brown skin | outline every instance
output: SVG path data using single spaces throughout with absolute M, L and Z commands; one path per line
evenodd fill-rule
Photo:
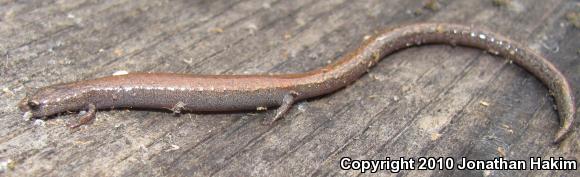
M 495 33 L 462 25 L 427 23 L 405 26 L 385 31 L 367 40 L 357 49 L 343 57 L 335 63 L 319 69 L 305 73 L 277 75 L 193 75 L 162 73 L 135 73 L 50 86 L 41 89 L 36 93 L 23 99 L 18 106 L 22 111 L 31 113 L 33 117 L 44 117 L 67 111 L 89 110 L 74 127 L 87 123 L 94 117 L 95 110 L 114 107 L 165 109 L 176 111 L 228 111 L 255 110 L 259 107 L 280 107 L 274 117 L 264 122 L 271 123 L 280 118 L 289 110 L 294 102 L 330 93 L 335 91 L 357 80 L 385 56 L 401 49 L 424 44 L 447 44 L 478 48 L 514 61 L 541 80 L 550 90 L 556 101 L 560 119 L 561 127 L 557 133 L 554 142 L 560 142 L 569 131 L 574 119 L 575 108 L 570 87 L 564 76 L 546 59 L 524 46 Z

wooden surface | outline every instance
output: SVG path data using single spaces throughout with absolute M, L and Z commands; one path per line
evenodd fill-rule
M 571 0 L 514 0 L 502 5 L 490 0 L 442 0 L 435 6 L 424 1 L 380 0 L 347 1 L 343 0 L 266 0 L 148 1 L 34 0 L 26 1 L 0 0 L 0 90 L 0 176 L 119 176 L 195 175 L 204 176 L 305 176 L 359 176 L 359 171 L 341 171 L 338 166 L 340 157 L 348 156 L 354 159 L 376 159 L 423 156 L 486 159 L 503 156 L 509 159 L 528 159 L 532 157 L 563 157 L 574 160 L 580 158 L 578 122 L 573 133 L 559 146 L 550 143 L 558 127 L 558 118 L 547 90 L 537 79 L 516 65 L 478 50 L 440 45 L 411 48 L 389 56 L 354 84 L 331 95 L 298 103 L 286 117 L 272 126 L 260 125 L 261 120 L 274 115 L 272 109 L 261 113 L 186 114 L 178 116 L 161 111 L 125 110 L 99 111 L 95 123 L 71 132 L 65 125 L 76 118 L 76 114 L 63 115 L 44 121 L 26 121 L 16 107 L 17 102 L 36 87 L 110 75 L 116 71 L 174 72 L 200 74 L 290 73 L 308 71 L 325 65 L 358 46 L 364 37 L 380 29 L 418 22 L 451 22 L 485 27 L 526 44 L 549 58 L 571 82 L 578 104 L 580 99 L 580 30 L 572 25 L 572 18 L 566 18 L 567 13 L 580 11 L 580 2 Z M 486 176 L 578 176 L 578 171 L 436 171 L 405 171 L 395 174 L 383 171 L 374 175 L 429 176 L 465 175 Z

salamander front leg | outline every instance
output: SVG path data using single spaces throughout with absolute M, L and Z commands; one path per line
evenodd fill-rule
M 276 113 L 274 117 L 265 119 L 262 123 L 266 125 L 270 125 L 277 120 L 283 117 L 290 109 L 294 103 L 298 94 L 296 92 L 292 91 L 284 96 L 281 106 L 278 108 Z
M 70 125 L 68 126 L 73 129 L 77 128 L 82 125 L 84 125 L 94 120 L 96 112 L 96 107 L 94 104 L 90 103 L 86 106 L 87 111 L 86 114 L 85 114 L 80 117 L 78 122 L 74 124 Z

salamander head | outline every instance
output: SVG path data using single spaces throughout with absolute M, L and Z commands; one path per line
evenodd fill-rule
M 77 92 L 67 87 L 59 85 L 41 88 L 32 95 L 28 95 L 23 99 L 22 99 L 18 105 L 19 109 L 23 112 L 30 112 L 32 117 L 41 117 L 50 116 L 59 113 L 69 111 L 75 111 L 81 108 L 85 105 L 85 99 L 81 99 L 83 94 L 77 94 Z

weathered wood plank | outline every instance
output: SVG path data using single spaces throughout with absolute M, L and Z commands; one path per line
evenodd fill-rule
M 155 1 L 0 1 L 0 55 L 3 59 L 0 68 L 0 98 L 0 162 L 11 162 L 1 174 L 11 176 L 29 175 L 36 176 L 104 176 L 135 175 L 202 176 L 311 175 L 315 176 L 360 175 L 358 171 L 342 171 L 337 164 L 341 157 L 348 156 L 354 159 L 377 159 L 420 156 L 491 159 L 502 155 L 509 159 L 528 159 L 533 156 L 580 159 L 578 129 L 559 146 L 549 144 L 559 124 L 552 100 L 544 86 L 527 72 L 501 58 L 474 49 L 437 45 L 407 49 L 389 56 L 358 81 L 334 94 L 298 103 L 286 118 L 271 126 L 262 126 L 260 121 L 274 113 L 184 114 L 180 116 L 160 111 L 126 110 L 101 111 L 93 124 L 72 132 L 64 126 L 77 115 L 64 115 L 45 121 L 24 121 L 15 105 L 30 89 L 52 84 L 109 75 L 117 70 L 217 74 L 285 73 L 308 71 L 325 65 L 358 46 L 364 37 L 384 28 L 417 22 L 446 22 L 472 24 L 499 32 L 530 46 L 549 58 L 569 78 L 576 95 L 580 95 L 579 33 L 564 17 L 567 12 L 580 10 L 579 2 L 562 0 L 513 0 L 503 6 L 495 6 L 492 1 L 463 1 L 441 0 L 436 10 L 420 1 L 384 1 L 376 0 L 356 1 L 334 0 L 324 1 L 308 0 L 286 1 L 279 0 Z M 411 176 L 468 175 L 537 176 L 576 176 L 578 171 L 404 171 L 392 175 Z M 381 172 L 373 175 L 386 175 L 391 173 Z

